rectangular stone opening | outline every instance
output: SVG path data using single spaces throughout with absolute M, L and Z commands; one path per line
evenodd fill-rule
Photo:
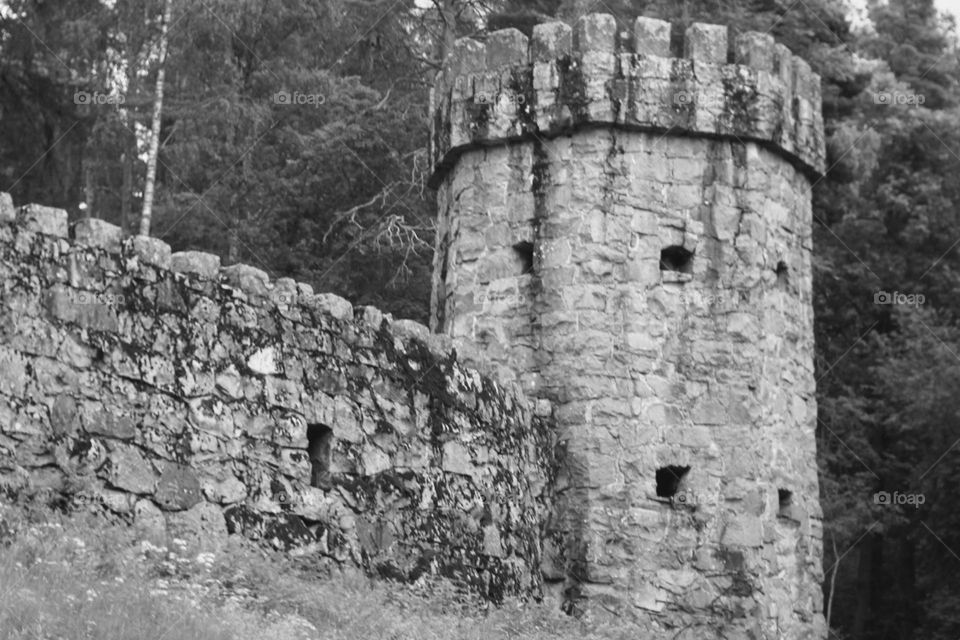
M 663 271 L 670 271 L 689 274 L 692 273 L 693 261 L 693 253 L 681 246 L 674 245 L 665 248 L 661 251 L 660 268 Z
M 790 508 L 792 504 L 792 492 L 786 489 L 780 488 L 778 490 L 778 498 L 779 506 L 778 517 L 790 517 Z
M 786 289 L 789 285 L 789 269 L 784 261 L 779 261 L 776 267 L 775 272 L 777 279 L 777 286 L 781 289 Z
M 512 246 L 517 262 L 520 275 L 533 274 L 534 252 L 534 248 L 533 243 L 526 241 L 521 241 Z
M 691 470 L 690 466 L 667 465 L 656 470 L 656 495 L 659 497 L 671 498 L 676 495 L 680 487 L 681 482 L 685 475 Z
M 327 490 L 331 488 L 330 474 L 333 434 L 332 429 L 322 424 L 310 424 L 307 429 L 308 444 L 307 449 L 311 467 L 311 473 L 310 486 Z

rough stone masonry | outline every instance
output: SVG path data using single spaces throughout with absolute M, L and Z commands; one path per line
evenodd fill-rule
M 0 497 L 36 498 L 108 510 L 152 536 L 184 538 L 196 547 L 216 546 L 228 532 L 358 565 L 379 576 L 410 581 L 429 574 L 442 574 L 497 601 L 510 594 L 540 594 L 540 542 L 552 456 L 546 424 L 516 387 L 460 365 L 456 355 L 470 349 L 411 321 L 395 321 L 371 307 L 354 308 L 345 300 L 284 278 L 271 283 L 263 271 L 243 265 L 221 268 L 217 256 L 191 252 L 171 254 L 169 246 L 151 237 L 121 238 L 120 229 L 99 220 L 78 221 L 69 240 L 66 211 L 31 205 L 15 209 L 7 193 L 0 198 Z
M 155 535 L 185 537 L 198 546 L 214 545 L 227 531 L 363 567 L 374 574 L 406 581 L 441 573 L 496 600 L 510 594 L 555 598 L 567 610 L 642 624 L 646 638 L 824 638 L 821 596 L 821 522 L 815 461 L 810 189 L 825 165 L 818 76 L 765 34 L 742 33 L 730 48 L 726 28 L 694 23 L 683 36 L 683 56 L 672 56 L 670 25 L 642 18 L 625 34 L 608 15 L 588 15 L 572 27 L 559 23 L 538 25 L 530 40 L 512 29 L 457 43 L 434 89 L 432 147 L 440 206 L 432 311 L 434 332 L 294 282 L 242 265 L 221 267 L 215 255 L 175 252 L 155 238 L 131 237 L 100 220 L 82 220 L 69 229 L 65 211 L 0 201 L 0 494 L 93 505 Z
M 683 56 L 672 56 L 670 24 L 640 17 L 630 33 L 621 33 L 612 15 L 583 16 L 573 27 L 560 22 L 537 25 L 530 40 L 517 30 L 496 31 L 484 42 L 459 40 L 438 77 L 433 96 L 432 158 L 440 211 L 432 306 L 433 329 L 476 345 L 484 357 L 513 372 L 528 397 L 551 411 L 561 456 L 552 511 L 544 527 L 542 572 L 546 590 L 570 609 L 640 622 L 656 638 L 825 638 L 821 589 L 821 517 L 816 463 L 811 256 L 811 186 L 825 168 L 819 76 L 765 34 L 743 33 L 729 47 L 727 27 L 694 23 L 683 35 Z

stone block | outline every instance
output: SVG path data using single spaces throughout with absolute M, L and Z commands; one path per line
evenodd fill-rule
M 634 21 L 634 49 L 637 54 L 648 56 L 669 57 L 670 53 L 671 26 L 669 22 L 640 16 Z
M 553 62 L 562 56 L 569 55 L 572 49 L 572 28 L 564 22 L 546 22 L 534 26 L 530 43 L 530 56 L 532 62 Z
M 185 251 L 172 254 L 170 258 L 170 267 L 172 271 L 199 276 L 201 278 L 209 280 L 214 280 L 219 276 L 220 266 L 220 257 L 216 255 L 208 253 L 195 251 Z
M 229 285 L 240 289 L 246 293 L 261 296 L 266 296 L 268 291 L 269 277 L 267 273 L 261 270 L 251 266 L 243 264 L 239 264 L 226 267 L 220 269 L 221 278 Z
M 319 294 L 314 294 L 310 299 L 300 301 L 312 308 L 330 315 L 335 318 L 342 321 L 351 321 L 354 317 L 353 305 L 345 299 L 334 294 L 328 293 L 323 293 Z
M 775 41 L 772 34 L 748 31 L 740 34 L 735 41 L 736 63 L 746 65 L 761 71 L 772 72 Z
M 16 220 L 17 214 L 11 195 L 5 192 L 0 192 L 0 222 L 13 222 Z
M 686 30 L 684 45 L 684 56 L 695 61 L 721 65 L 727 62 L 727 42 L 728 32 L 726 26 L 700 23 L 694 23 Z
M 25 229 L 52 236 L 63 238 L 68 238 L 68 216 L 65 210 L 33 204 L 29 204 L 20 208 L 17 215 L 17 221 Z
M 488 35 L 486 43 L 486 57 L 485 61 L 486 69 L 493 70 L 527 63 L 528 51 L 528 38 L 517 29 L 510 28 L 492 32 Z
M 616 51 L 617 28 L 615 19 L 612 15 L 595 13 L 580 17 L 577 21 L 573 33 L 573 46 L 575 51 L 582 54 L 601 52 L 612 54 Z
M 144 263 L 163 269 L 169 269 L 171 265 L 171 247 L 166 243 L 159 239 L 148 236 L 137 235 L 128 240 L 129 251 L 140 260 Z
M 88 246 L 101 248 L 110 252 L 119 253 L 123 237 L 122 229 L 118 226 L 96 218 L 90 218 L 78 221 L 74 227 L 74 235 L 76 243 Z
M 155 491 L 158 478 L 153 466 L 146 458 L 138 447 L 127 445 L 117 445 L 108 455 L 107 480 L 113 487 L 136 494 L 151 494 Z
M 154 497 L 156 504 L 166 511 L 181 511 L 191 508 L 202 500 L 200 483 L 193 470 L 186 466 L 173 463 L 167 463 L 159 480 Z

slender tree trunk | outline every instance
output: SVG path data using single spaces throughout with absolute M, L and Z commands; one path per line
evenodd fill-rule
M 840 559 L 836 545 L 835 538 L 831 535 L 832 546 L 835 562 L 830 581 L 829 593 L 826 611 L 826 624 L 828 631 L 831 623 L 834 597 L 836 592 L 836 580 L 839 569 Z
M 159 149 L 163 96 L 165 74 L 164 69 L 167 54 L 168 42 L 168 28 L 170 21 L 172 0 L 164 0 L 164 7 L 162 20 L 159 59 L 159 66 L 157 76 L 154 108 L 152 122 L 149 153 L 147 163 L 147 172 L 145 184 L 143 206 L 140 224 L 140 235 L 149 235 L 151 224 L 156 175 L 156 166 Z
M 123 148 L 121 159 L 122 173 L 122 182 L 120 200 L 120 225 L 124 233 L 128 233 L 132 226 L 134 180 L 133 176 L 135 160 L 137 156 L 137 142 L 135 130 L 135 118 L 131 116 L 131 108 L 121 104 L 120 117 L 124 130 L 121 144 Z M 136 64 L 136 56 L 127 48 L 126 55 L 126 93 L 128 97 L 136 94 L 137 71 Z M 128 47 L 130 38 L 128 33 Z

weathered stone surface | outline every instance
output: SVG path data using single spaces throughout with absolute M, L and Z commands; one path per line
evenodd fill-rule
M 18 223 L 26 229 L 48 235 L 63 238 L 68 237 L 68 217 L 65 210 L 33 204 L 20 207 L 17 216 Z
M 146 264 L 152 265 L 164 269 L 170 269 L 172 251 L 168 244 L 159 239 L 148 236 L 142 236 L 138 235 L 133 237 L 128 240 L 131 253 L 136 256 Z
M 120 252 L 123 236 L 122 231 L 120 227 L 95 218 L 90 218 L 78 221 L 74 227 L 74 236 L 77 243 L 93 247 L 99 247 L 111 252 Z
M 146 459 L 141 451 L 136 447 L 125 445 L 118 445 L 109 455 L 107 480 L 114 488 L 137 494 L 152 494 L 156 488 L 157 476 L 152 464 Z
M 16 210 L 14 207 L 12 198 L 10 194 L 5 192 L 0 192 L 0 222 L 14 222 L 16 219 Z
M 512 89 L 528 97 L 529 112 L 470 109 L 485 70 L 466 71 L 439 84 L 434 100 L 433 154 L 439 211 L 430 327 L 467 347 L 456 352 L 519 382 L 540 415 L 554 419 L 561 448 L 552 523 L 545 528 L 543 573 L 552 592 L 570 608 L 637 623 L 647 637 L 668 638 L 708 616 L 717 637 L 822 638 L 821 541 L 813 514 L 817 505 L 812 364 L 811 182 L 825 167 L 818 78 L 784 48 L 763 34 L 740 34 L 735 46 L 736 64 L 727 64 L 727 28 L 694 23 L 684 35 L 684 58 L 672 58 L 668 23 L 639 18 L 632 34 L 618 34 L 611 16 L 584 16 L 577 21 L 570 52 L 561 43 L 569 31 L 557 23 L 535 27 L 528 62 L 511 66 Z M 484 478 L 483 451 L 464 438 L 451 437 L 442 444 L 442 468 L 465 479 Z M 785 486 L 793 492 L 793 504 L 777 509 L 769 497 Z M 489 555 L 496 554 L 494 530 L 485 524 L 479 532 Z M 777 286 L 777 262 L 789 264 L 790 287 Z
M 627 45 L 631 50 L 617 52 L 618 28 L 612 15 L 578 13 L 574 30 L 559 22 L 536 25 L 525 57 L 517 51 L 523 40 L 507 29 L 485 46 L 468 40 L 450 56 L 432 99 L 431 157 L 434 164 L 433 186 L 438 186 L 461 155 L 471 149 L 522 141 L 562 139 L 572 126 L 597 125 L 655 132 L 668 128 L 691 135 L 718 136 L 737 142 L 754 140 L 803 168 L 808 175 L 820 176 L 826 167 L 819 77 L 785 51 L 770 45 L 770 38 L 754 33 L 743 34 L 736 42 L 736 64 L 727 64 L 727 27 L 695 23 L 684 34 L 684 58 L 671 58 L 669 23 L 639 17 Z M 510 76 L 509 96 L 523 96 L 522 110 L 491 102 L 490 96 L 502 96 L 506 91 L 490 79 Z M 796 86 L 798 95 L 798 109 L 793 109 Z
M 169 511 L 181 511 L 191 508 L 202 500 L 199 480 L 193 471 L 188 467 L 179 464 L 167 463 L 157 485 L 154 497 L 154 502 L 163 509 Z
M 77 431 L 80 425 L 77 405 L 73 398 L 66 396 L 59 396 L 54 402 L 50 412 L 50 420 L 54 435 L 58 437 L 71 435 Z
M 196 275 L 205 279 L 215 279 L 219 275 L 220 265 L 220 260 L 219 256 L 209 253 L 193 251 L 185 251 L 172 254 L 170 258 L 170 267 L 173 271 Z
M 0 444 L 16 469 L 0 468 L 3 486 L 70 492 L 70 474 L 94 474 L 102 483 L 90 502 L 131 517 L 146 538 L 160 542 L 182 539 L 195 548 L 228 529 L 277 546 L 360 564 L 372 573 L 417 579 L 426 566 L 456 577 L 488 598 L 541 593 L 537 533 L 545 516 L 542 498 L 549 485 L 550 463 L 546 414 L 535 419 L 519 390 L 467 369 L 453 357 L 450 337 L 433 335 L 421 324 L 393 319 L 372 307 L 355 311 L 347 300 L 282 278 L 271 285 L 262 271 L 242 265 L 221 269 L 209 255 L 171 254 L 167 245 L 148 237 L 123 240 L 120 260 L 103 256 L 112 231 L 95 222 L 78 226 L 76 244 L 12 224 L 0 244 L 13 283 L 31 283 L 30 292 L 4 298 L 2 305 L 18 322 L 16 338 L 0 347 Z M 451 438 L 470 443 L 472 459 L 467 475 L 444 470 L 442 446 Z M 462 505 L 479 502 L 489 520 L 463 522 Z M 200 278 L 178 277 L 170 267 Z

